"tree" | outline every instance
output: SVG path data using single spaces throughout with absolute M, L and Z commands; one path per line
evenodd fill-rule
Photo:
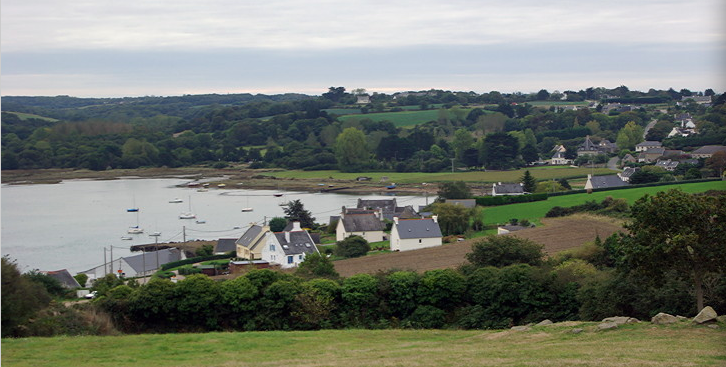
M 659 279 L 665 271 L 674 270 L 682 277 L 691 281 L 695 290 L 697 312 L 704 308 L 704 294 L 703 287 L 704 277 L 710 272 L 718 273 L 726 271 L 726 231 L 726 195 L 712 196 L 697 196 L 677 190 L 669 190 L 652 196 L 646 195 L 637 201 L 631 208 L 632 222 L 624 227 L 631 233 L 621 239 L 618 247 L 623 256 L 623 264 L 629 270 L 633 270 L 653 279 Z
M 322 97 L 330 100 L 334 102 L 339 102 L 345 95 L 345 88 L 343 87 L 330 87 L 328 92 L 322 94 Z
M 469 219 L 471 215 L 471 209 L 468 209 L 463 206 L 443 203 L 435 203 L 432 208 L 432 212 L 438 216 L 438 223 L 443 234 L 446 235 L 453 235 L 462 234 L 469 228 Z
M 519 264 L 540 265 L 544 256 L 543 250 L 543 246 L 530 240 L 511 236 L 490 236 L 476 242 L 472 247 L 472 252 L 465 255 L 467 260 L 476 267 L 483 267 L 488 266 L 503 267 L 515 264 Z
M 644 130 L 641 126 L 637 125 L 635 121 L 630 121 L 619 131 L 617 136 L 616 143 L 619 149 L 635 150 L 635 145 L 643 141 L 643 136 Z
M 459 129 L 455 131 L 453 140 L 452 145 L 454 148 L 455 155 L 457 159 L 461 161 L 465 151 L 473 146 L 474 140 L 470 132 L 465 129 Z
M 325 278 L 336 279 L 340 276 L 336 271 L 332 261 L 325 255 L 318 252 L 307 254 L 304 260 L 299 264 L 295 274 L 305 278 Z
M 287 225 L 288 223 L 286 219 L 281 217 L 275 217 L 271 219 L 269 223 L 270 231 L 275 232 L 282 232 Z
M 545 101 L 549 99 L 550 95 L 550 93 L 545 89 L 543 89 L 539 91 L 536 96 L 536 100 L 541 101 Z
M 726 166 L 726 151 L 716 151 L 711 157 L 707 159 L 705 163 L 706 167 L 710 168 L 715 172 L 715 176 L 719 176 L 723 175 L 724 169 Z
M 335 150 L 336 157 L 338 161 L 339 169 L 345 172 L 357 172 L 362 170 L 368 162 L 369 156 L 365 134 L 361 131 L 353 127 L 350 127 L 343 130 L 336 139 Z
M 539 160 L 539 155 L 537 150 L 535 146 L 531 144 L 527 144 L 522 148 L 521 153 L 522 157 L 526 164 L 531 164 L 529 163 L 535 162 Z
M 72 277 L 78 282 L 81 287 L 85 287 L 88 279 L 88 275 L 84 273 L 80 273 Z
M 521 182 L 523 183 L 523 189 L 525 192 L 532 193 L 536 191 L 537 185 L 537 181 L 530 173 L 527 169 L 521 178 Z
M 519 144 L 517 138 L 502 132 L 500 133 L 494 133 L 486 136 L 484 140 L 480 151 L 481 159 L 487 169 L 503 170 L 516 167 L 518 163 L 517 158 L 519 151 Z
M 51 300 L 50 296 L 45 289 L 43 285 L 36 283 L 25 277 L 21 276 L 16 263 L 8 258 L 7 256 L 3 256 L 1 260 L 1 273 L 2 285 L 1 290 L 2 294 L 0 298 L 2 304 L 0 308 L 2 316 L 2 337 L 17 336 L 19 326 L 23 324 L 38 311 L 48 305 Z
M 312 217 L 310 212 L 304 209 L 302 202 L 298 199 L 288 202 L 287 206 L 283 210 L 287 216 L 285 218 L 289 221 L 299 221 L 302 228 L 313 228 L 315 219 L 316 218 Z
M 461 181 L 455 182 L 444 182 L 439 184 L 439 189 L 437 193 L 438 197 L 444 199 L 469 199 L 472 195 L 470 190 L 467 186 L 465 182 Z
M 346 258 L 350 258 L 363 256 L 367 254 L 370 250 L 370 246 L 368 242 L 363 237 L 359 236 L 351 236 L 341 241 L 337 242 L 335 251 L 335 255 Z

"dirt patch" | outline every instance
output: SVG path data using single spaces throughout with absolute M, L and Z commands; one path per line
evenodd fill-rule
M 336 270 L 342 276 L 347 277 L 361 273 L 375 273 L 380 271 L 397 270 L 410 270 L 420 272 L 437 269 L 450 268 L 455 268 L 466 262 L 465 255 L 471 251 L 471 245 L 479 239 L 471 239 L 464 241 L 445 245 L 438 247 L 412 251 L 390 253 L 351 259 L 342 260 L 334 262 Z M 516 232 L 516 236 L 529 239 L 544 245 L 546 254 L 551 255 L 557 252 L 579 246 L 586 242 L 594 240 L 597 235 L 603 238 L 623 229 L 618 221 L 609 218 L 586 215 L 578 215 L 569 217 L 557 218 L 547 218 L 542 220 L 544 226 Z

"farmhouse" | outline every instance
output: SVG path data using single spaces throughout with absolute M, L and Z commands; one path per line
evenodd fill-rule
M 437 216 L 432 216 L 432 218 L 418 219 L 402 219 L 394 218 L 394 223 L 391 232 L 390 247 L 392 251 L 407 251 L 439 246 L 442 246 L 442 234 L 437 220 Z
M 293 222 L 293 230 L 273 233 L 269 232 L 266 235 L 266 241 L 262 251 L 261 259 L 273 264 L 278 264 L 283 268 L 290 268 L 298 266 L 304 259 L 307 254 L 319 252 L 308 232 L 300 228 L 300 222 Z
M 606 153 L 601 147 L 593 143 L 588 134 L 585 140 L 578 148 L 577 153 L 578 157 L 583 156 L 589 156 L 602 154 Z
M 341 216 L 336 228 L 336 241 L 341 241 L 350 236 L 357 235 L 362 237 L 369 242 L 378 242 L 383 241 L 383 230 L 385 229 L 385 225 L 376 214 L 349 214 L 341 213 Z
M 617 175 L 621 180 L 625 182 L 629 182 L 630 178 L 634 173 L 639 171 L 641 167 L 626 167 L 623 171 L 617 174 Z
M 638 156 L 638 162 L 651 163 L 656 161 L 665 154 L 665 148 L 659 147 L 661 148 L 651 148 L 640 152 Z
M 645 141 L 635 145 L 635 148 L 636 152 L 643 152 L 651 149 L 660 148 L 662 147 L 662 143 L 657 141 Z
M 691 153 L 692 157 L 697 159 L 704 158 L 711 158 L 712 155 L 717 152 L 722 151 L 726 152 L 726 146 L 712 145 L 708 145 L 697 149 Z
M 492 196 L 515 195 L 521 195 L 525 194 L 522 183 L 503 183 L 499 182 L 494 184 L 492 190 Z
M 396 199 L 391 199 L 374 200 L 368 199 L 358 199 L 356 209 L 376 210 L 381 212 L 384 219 L 393 220 L 394 217 L 405 218 L 414 218 L 419 216 L 412 206 L 401 207 L 397 206 Z
M 563 165 L 572 164 L 573 160 L 565 158 L 565 156 L 564 152 L 558 151 L 556 151 L 550 160 L 550 164 L 553 165 Z
M 260 226 L 252 223 L 247 230 L 235 243 L 236 245 L 237 257 L 250 260 L 257 260 L 262 258 L 262 249 L 266 241 L 266 236 L 270 231 L 269 226 Z
M 149 275 L 154 273 L 163 265 L 170 262 L 182 260 L 186 258 L 183 252 L 176 248 L 169 248 L 151 252 L 146 252 L 142 254 L 114 259 L 107 263 L 82 272 L 81 273 L 87 274 L 89 278 L 89 282 L 92 282 L 103 277 L 107 274 L 113 274 L 122 275 L 126 277 L 133 277 Z
M 588 173 L 588 178 L 584 188 L 587 190 L 597 189 L 604 188 L 610 188 L 624 186 L 628 185 L 628 183 L 624 181 L 617 175 L 593 176 Z

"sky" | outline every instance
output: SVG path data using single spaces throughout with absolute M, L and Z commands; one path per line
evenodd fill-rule
M 702 91 L 710 87 L 719 93 L 726 91 L 726 2 L 721 0 L 603 0 L 599 1 L 565 0 L 482 0 L 412 1 L 270 0 L 130 0 L 1 0 L 0 5 L 0 93 L 4 95 L 68 95 L 82 97 L 163 96 L 211 93 L 302 93 L 320 95 L 333 86 L 387 93 L 400 91 L 438 89 L 483 93 L 491 91 L 531 93 L 546 88 L 549 92 L 626 85 L 632 90 L 667 89 Z

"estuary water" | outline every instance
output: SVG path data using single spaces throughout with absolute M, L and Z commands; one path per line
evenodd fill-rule
M 211 186 L 207 192 L 198 192 L 197 188 L 177 187 L 189 181 L 184 179 L 138 179 L 130 178 L 107 181 L 89 180 L 71 180 L 56 184 L 22 185 L 3 185 L 1 189 L 1 252 L 12 259 L 16 259 L 22 272 L 33 269 L 48 270 L 67 269 L 73 274 L 104 263 L 104 249 L 113 246 L 113 258 L 130 255 L 130 245 L 154 243 L 157 238 L 148 235 L 154 232 L 161 232 L 157 242 L 181 242 L 185 232 L 187 240 L 203 239 L 238 238 L 252 222 L 262 223 L 265 219 L 285 216 L 280 203 L 299 199 L 320 223 L 328 223 L 330 215 L 338 215 L 342 206 L 355 207 L 358 198 L 373 199 L 390 198 L 391 196 L 364 196 L 328 193 L 285 192 L 283 197 L 273 197 L 277 191 L 264 190 L 220 189 Z M 396 196 L 398 205 L 424 205 L 427 198 L 416 196 Z M 190 211 L 196 214 L 196 219 L 179 219 L 180 213 Z M 140 234 L 127 234 L 128 228 L 137 225 L 145 231 Z M 138 213 L 126 211 L 131 207 L 139 207 Z M 252 212 L 242 212 L 241 208 L 253 208 Z M 178 198 L 182 203 L 169 203 Z M 132 237 L 128 241 L 121 237 Z

